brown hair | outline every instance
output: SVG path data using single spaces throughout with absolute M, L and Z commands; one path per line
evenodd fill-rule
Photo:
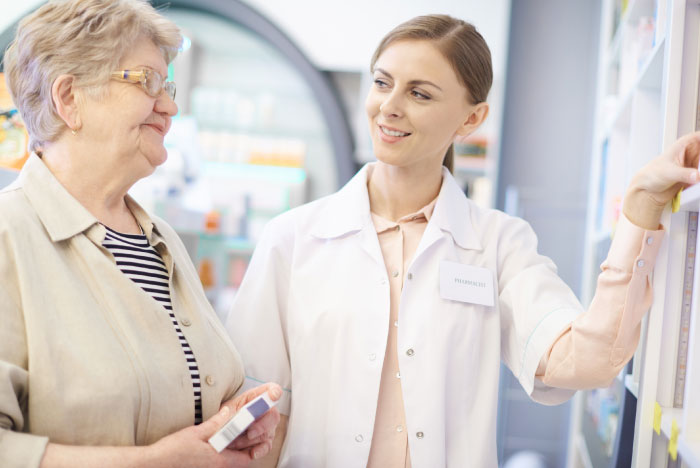
M 452 66 L 458 78 L 468 91 L 468 95 L 471 105 L 486 101 L 493 79 L 493 75 L 490 50 L 484 39 L 472 24 L 466 22 L 447 15 L 427 15 L 416 17 L 401 24 L 388 33 L 381 41 L 373 55 L 371 62 L 372 70 L 379 57 L 391 43 L 402 40 L 431 40 Z M 452 173 L 454 164 L 454 156 L 453 145 L 449 145 L 443 163 Z
M 38 150 L 47 142 L 53 141 L 66 129 L 66 125 L 58 115 L 52 101 L 51 90 L 54 82 L 60 74 L 74 75 L 76 85 L 94 98 L 104 96 L 111 72 L 115 70 L 125 53 L 133 47 L 137 47 L 144 37 L 152 41 L 162 52 L 165 60 L 169 63 L 175 56 L 182 39 L 177 26 L 158 12 L 145 0 L 75 0 L 63 1 L 51 0 L 20 21 L 14 40 L 4 55 L 5 76 L 13 101 L 19 110 L 30 135 L 30 150 Z

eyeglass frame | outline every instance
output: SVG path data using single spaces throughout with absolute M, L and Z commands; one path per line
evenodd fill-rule
M 128 69 L 112 72 L 110 78 L 117 81 L 135 84 L 140 84 L 145 93 L 152 97 L 157 98 L 165 91 L 168 96 L 173 100 L 175 99 L 176 91 L 176 86 L 174 81 L 168 81 L 158 72 L 154 70 L 146 68 L 142 68 L 141 70 L 130 70 Z M 158 77 L 162 83 L 158 91 L 155 95 L 148 89 L 148 82 L 149 74 L 152 74 Z

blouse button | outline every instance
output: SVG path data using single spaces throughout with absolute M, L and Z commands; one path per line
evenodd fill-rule
M 209 375 L 205 377 L 205 380 L 206 384 L 210 386 L 214 385 L 214 380 L 213 376 Z
M 637 262 L 637 266 L 640 268 L 644 267 L 645 263 L 645 261 L 644 260 L 640 260 Z
M 395 270 L 395 271 L 392 272 L 392 276 L 395 278 L 399 276 L 399 272 Z
M 646 241 L 646 242 L 648 245 L 652 245 L 653 243 L 653 239 L 652 237 L 648 237 Z
M 190 326 L 192 322 L 187 318 L 183 318 L 181 322 L 183 326 L 189 327 Z

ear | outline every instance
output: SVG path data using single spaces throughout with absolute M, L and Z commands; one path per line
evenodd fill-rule
M 72 130 L 79 130 L 82 125 L 80 117 L 77 94 L 74 86 L 75 78 L 71 75 L 61 75 L 57 77 L 52 86 L 52 100 L 55 108 L 58 114 L 65 123 L 68 128 Z
M 467 136 L 476 130 L 484 121 L 487 117 L 489 112 L 489 106 L 487 102 L 482 102 L 470 107 L 471 108 L 468 115 L 459 128 L 456 135 L 463 136 Z

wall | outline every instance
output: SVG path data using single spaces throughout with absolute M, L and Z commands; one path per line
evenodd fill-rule
M 473 22 L 484 36 L 493 52 L 495 75 L 502 76 L 504 70 L 508 37 L 508 18 L 511 0 L 423 0 L 358 0 L 348 1 L 308 0 L 293 2 L 285 0 L 243 0 L 263 13 L 274 22 L 294 40 L 318 67 L 325 70 L 364 71 L 368 66 L 371 55 L 382 36 L 399 23 L 421 14 L 438 13 L 449 14 Z M 327 18 L 332 20 L 322 21 Z
M 295 1 L 277 0 L 243 0 L 273 21 L 295 42 L 320 69 L 346 71 L 364 71 L 368 66 L 370 56 L 382 36 L 399 23 L 416 15 L 439 12 L 450 14 L 475 23 L 493 50 L 495 75 L 502 76 L 505 68 L 506 50 L 508 39 L 508 18 L 511 0 L 492 0 L 485 2 L 478 0 L 384 0 L 379 2 L 371 0 L 340 1 L 314 0 Z M 0 0 L 0 32 L 4 30 L 25 14 L 41 4 L 46 0 Z M 332 18 L 332 21 L 322 21 L 323 18 Z
M 552 258 L 558 266 L 560 274 L 576 293 L 580 293 L 589 167 L 593 127 L 600 4 L 600 0 L 580 2 L 563 2 L 539 0 L 517 0 L 512 5 L 502 138 L 498 206 L 520 215 L 530 222 L 538 236 L 540 252 Z M 528 400 L 511 374 L 506 370 L 503 375 L 499 425 L 499 449 L 503 460 L 518 449 L 535 448 L 546 454 L 550 468 L 565 466 L 569 404 L 556 407 L 543 407 Z
M 17 20 L 37 7 L 45 1 L 43 0 L 24 0 L 20 1 L 10 0 L 0 0 L 0 33 L 8 27 L 13 25 Z

